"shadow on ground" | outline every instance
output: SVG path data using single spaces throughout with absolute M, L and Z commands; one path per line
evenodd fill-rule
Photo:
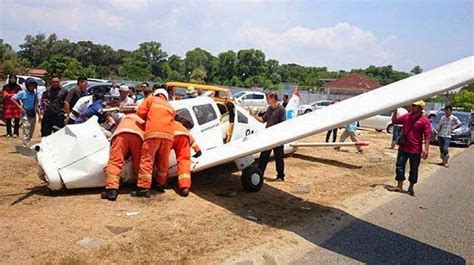
M 361 262 L 370 264 L 403 263 L 417 264 L 422 263 L 444 263 L 465 264 L 466 262 L 463 258 L 454 254 L 365 221 L 336 208 L 329 207 L 306 201 L 294 195 L 265 184 L 260 192 L 254 193 L 248 193 L 241 190 L 239 175 L 234 165 L 228 165 L 217 170 L 213 169 L 197 174 L 193 178 L 193 192 L 198 196 L 210 202 L 226 209 L 243 218 L 249 219 L 249 215 L 258 219 L 256 223 L 293 232 L 320 247 Z M 238 194 L 233 197 L 224 197 L 216 195 L 226 189 L 234 190 Z M 332 235 L 324 236 L 325 230 L 334 229 L 338 227 L 343 228 Z M 332 216 L 328 222 L 320 222 L 326 216 Z M 309 262 L 315 263 L 314 259 Z M 225 177 L 225 182 L 221 179 Z M 225 187 L 221 185 L 227 183 Z M 273 203 L 277 201 L 282 203 Z
M 240 174 L 232 163 L 215 169 L 207 170 L 193 176 L 193 186 L 191 191 L 201 198 L 226 209 L 244 219 L 253 219 L 257 223 L 267 226 L 292 232 L 320 247 L 358 261 L 369 264 L 402 263 L 417 264 L 421 263 L 436 264 L 465 264 L 466 262 L 463 258 L 454 254 L 365 221 L 349 214 L 339 209 L 318 204 L 304 200 L 292 194 L 265 184 L 260 192 L 253 193 L 243 192 L 240 183 Z M 95 194 L 99 195 L 102 189 L 82 189 L 53 192 L 48 190 L 46 186 L 37 186 L 24 193 L 14 194 L 19 196 L 10 205 L 14 205 L 27 199 L 33 195 L 48 196 L 73 196 L 89 194 Z M 300 262 L 314 263 L 317 256 L 309 253 Z M 234 191 L 232 196 L 218 196 L 225 190 Z M 120 192 L 126 194 L 131 191 L 133 187 L 124 187 Z M 351 167 L 358 167 L 353 165 L 338 162 L 336 166 Z M 319 158 L 318 162 L 334 163 L 331 161 L 323 161 Z

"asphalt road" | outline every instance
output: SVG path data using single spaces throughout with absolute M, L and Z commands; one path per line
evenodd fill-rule
M 415 186 L 416 198 L 402 193 L 395 199 L 375 209 L 361 218 L 357 218 L 303 257 L 295 261 L 294 264 L 347 263 L 394 264 L 474 264 L 474 146 L 471 147 L 450 161 L 450 169 L 441 168 L 432 176 Z

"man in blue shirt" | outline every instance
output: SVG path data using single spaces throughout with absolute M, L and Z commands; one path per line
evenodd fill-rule
M 38 103 L 37 92 L 36 94 L 37 82 L 32 78 L 28 78 L 25 83 L 26 89 L 19 92 L 14 96 L 12 98 L 17 105 L 22 109 L 22 116 L 23 138 L 23 146 L 28 147 L 34 132 L 36 121 L 36 115 Z
M 99 118 L 99 123 L 102 123 L 104 120 L 104 115 L 102 114 L 102 110 L 104 106 L 105 96 L 101 93 L 97 93 L 93 95 L 92 100 L 93 103 L 89 106 L 88 105 L 87 109 L 80 113 L 81 122 L 77 122 L 75 123 L 80 123 L 85 121 L 95 115 Z

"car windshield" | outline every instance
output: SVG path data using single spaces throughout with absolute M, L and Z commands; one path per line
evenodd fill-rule
M 468 114 L 466 113 L 456 113 L 458 112 L 451 114 L 455 116 L 464 124 L 467 124 L 468 122 Z M 439 123 L 441 119 L 445 114 L 444 112 L 439 112 L 441 113 L 438 113 L 433 121 L 433 123 Z
M 238 98 L 245 94 L 245 92 L 238 92 L 234 94 L 233 95 L 234 98 Z

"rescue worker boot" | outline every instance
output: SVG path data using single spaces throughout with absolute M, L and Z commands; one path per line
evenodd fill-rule
M 107 199 L 111 201 L 115 201 L 117 199 L 118 195 L 118 190 L 116 189 L 107 189 L 101 193 L 101 198 L 103 199 Z
M 149 198 L 150 196 L 150 189 L 137 188 L 139 189 L 136 189 L 138 190 L 132 191 L 131 195 L 130 193 L 131 197 L 144 197 Z
M 185 197 L 187 197 L 189 194 L 189 189 L 187 188 L 179 188 L 178 191 L 180 196 Z

